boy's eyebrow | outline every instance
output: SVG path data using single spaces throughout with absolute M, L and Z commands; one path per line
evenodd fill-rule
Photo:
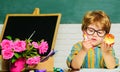
M 91 28 L 95 30 L 97 30 L 91 27 L 89 27 L 87 28 Z M 103 29 L 98 29 L 97 31 L 101 30 L 105 30 Z

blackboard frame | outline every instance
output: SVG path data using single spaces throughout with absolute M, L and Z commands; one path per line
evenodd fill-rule
M 41 30 L 39 29 L 40 25 L 39 26 L 37 26 L 38 24 L 37 24 L 37 21 L 38 23 L 52 24 L 52 25 L 44 25 L 44 26 L 42 25 L 43 27 L 46 27 L 46 26 L 51 26 L 46 28 L 46 29 L 42 28 L 43 29 L 42 31 L 44 30 L 45 31 L 46 29 L 51 29 L 55 31 L 52 33 L 53 35 L 50 36 L 53 37 L 51 41 L 48 41 L 49 40 L 49 38 L 45 39 L 44 36 L 42 36 L 43 38 L 40 39 L 41 40 L 41 39 L 44 39 L 49 42 L 48 43 L 50 48 L 48 49 L 48 52 L 43 55 L 47 55 L 50 52 L 51 49 L 54 49 L 57 35 L 57 37 L 58 29 L 59 28 L 60 20 L 61 19 L 61 14 L 58 13 L 57 14 L 40 14 L 38 15 L 36 14 L 36 15 L 35 14 L 8 14 L 6 15 L 5 21 L 2 29 L 2 33 L 1 33 L 0 42 L 1 42 L 1 40 L 3 40 L 5 38 L 5 36 L 7 36 L 7 33 L 9 35 L 10 31 L 12 31 L 12 30 L 17 31 L 17 29 L 19 29 L 19 25 L 20 25 L 20 23 L 18 23 L 19 25 L 15 25 L 15 26 L 18 26 L 18 27 L 15 28 L 14 25 L 12 25 L 12 23 L 10 22 L 10 20 L 8 20 L 13 17 L 13 18 L 17 18 L 18 17 L 18 20 L 17 19 L 11 19 L 14 23 L 17 23 L 17 21 L 23 23 L 23 22 L 20 21 L 23 21 L 27 23 L 28 22 L 29 23 L 33 22 L 31 20 L 33 19 L 34 20 L 36 21 L 36 23 L 35 22 L 36 26 L 33 27 L 33 31 L 30 32 L 30 33 L 26 33 L 26 31 L 25 32 L 22 30 L 25 29 L 25 27 L 26 27 L 27 32 L 31 29 L 29 29 L 29 26 L 27 27 L 26 26 L 21 26 L 24 27 L 24 28 L 21 28 L 22 31 L 24 32 L 23 34 L 26 33 L 26 35 L 29 35 L 30 36 L 32 34 L 35 28 L 34 27 L 37 27 L 36 31 L 38 29 L 38 30 Z M 29 20 L 29 19 L 27 19 L 28 21 L 24 21 L 23 17 L 26 17 L 26 18 L 33 18 Z M 14 38 L 19 38 L 19 37 L 14 37 L 14 36 L 12 36 L 14 40 Z M 48 30 L 48 32 L 51 32 L 51 30 Z M 14 35 L 17 35 L 18 33 L 17 34 L 14 34 L 14 33 L 16 33 L 16 32 L 13 33 Z M 19 21 L 19 16 L 21 18 Z M 47 34 L 47 33 L 45 33 L 42 35 Z M 23 35 L 19 34 L 20 35 L 24 37 Z M 39 32 L 35 32 L 39 34 Z M 50 37 L 46 35 L 46 37 Z M 40 18 L 40 19 L 37 19 L 37 18 Z M 29 30 L 27 30 L 27 28 L 28 28 Z M 10 30 L 10 31 L 7 31 L 7 30 Z M 51 33 L 48 33 L 48 34 L 51 34 Z M 38 36 L 36 35 L 37 38 Z M 44 19 L 42 19 L 43 17 Z M 16 22 L 15 20 L 17 20 Z M 52 27 L 53 25 L 54 27 Z M 16 30 L 14 30 L 14 29 L 16 29 Z M 26 38 L 28 38 L 28 36 Z M 52 28 L 49 27 L 52 27 Z M 35 17 L 35 19 L 34 18 Z M 49 19 L 51 19 L 49 20 Z M 42 20 L 44 20 L 42 21 Z M 53 28 L 55 28 L 53 29 Z M 24 39 L 26 39 L 24 38 Z M 22 20 L 21 19 L 22 19 Z M 37 20 L 36 20 L 37 19 Z M 14 22 L 15 21 L 15 22 Z M 29 22 L 30 21 L 30 22 Z M 48 23 L 47 23 L 48 22 Z M 49 22 L 50 22 L 50 23 Z M 11 25 L 10 25 L 11 24 Z M 22 24 L 23 25 L 23 24 Z M 12 25 L 12 26 L 11 26 Z M 31 26 L 32 27 L 32 26 Z M 34 40 L 34 39 L 33 39 Z M 52 42 L 52 43 L 51 43 Z M 49 44 L 50 43 L 50 44 Z

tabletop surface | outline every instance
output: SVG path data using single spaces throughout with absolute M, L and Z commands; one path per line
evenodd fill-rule
M 120 72 L 120 68 L 115 68 L 117 69 L 84 69 L 76 70 L 76 71 L 68 69 L 69 70 L 65 70 L 65 72 Z

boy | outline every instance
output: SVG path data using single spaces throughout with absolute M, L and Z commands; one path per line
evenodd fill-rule
M 109 33 L 110 31 L 111 24 L 108 16 L 102 11 L 98 10 L 99 11 L 91 11 L 87 12 L 83 19 L 82 26 L 81 28 L 84 36 L 84 33 L 87 37 L 88 38 L 83 38 L 85 39 L 81 42 L 76 43 L 72 48 L 70 55 L 67 58 L 67 63 L 68 67 L 69 67 L 76 70 L 76 69 L 79 70 L 81 68 L 105 68 L 112 69 L 116 67 L 117 67 L 118 63 L 118 59 L 116 58 L 115 57 L 114 49 L 113 48 L 112 49 L 113 45 L 110 45 L 104 42 L 104 39 L 105 35 Z

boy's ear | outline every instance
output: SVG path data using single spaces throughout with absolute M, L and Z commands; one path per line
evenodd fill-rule
M 82 31 L 83 35 L 85 31 L 83 29 Z
M 82 30 L 82 35 L 86 34 L 84 33 L 86 32 Z
M 82 33 L 85 34 L 86 34 L 85 30 L 82 30 Z

